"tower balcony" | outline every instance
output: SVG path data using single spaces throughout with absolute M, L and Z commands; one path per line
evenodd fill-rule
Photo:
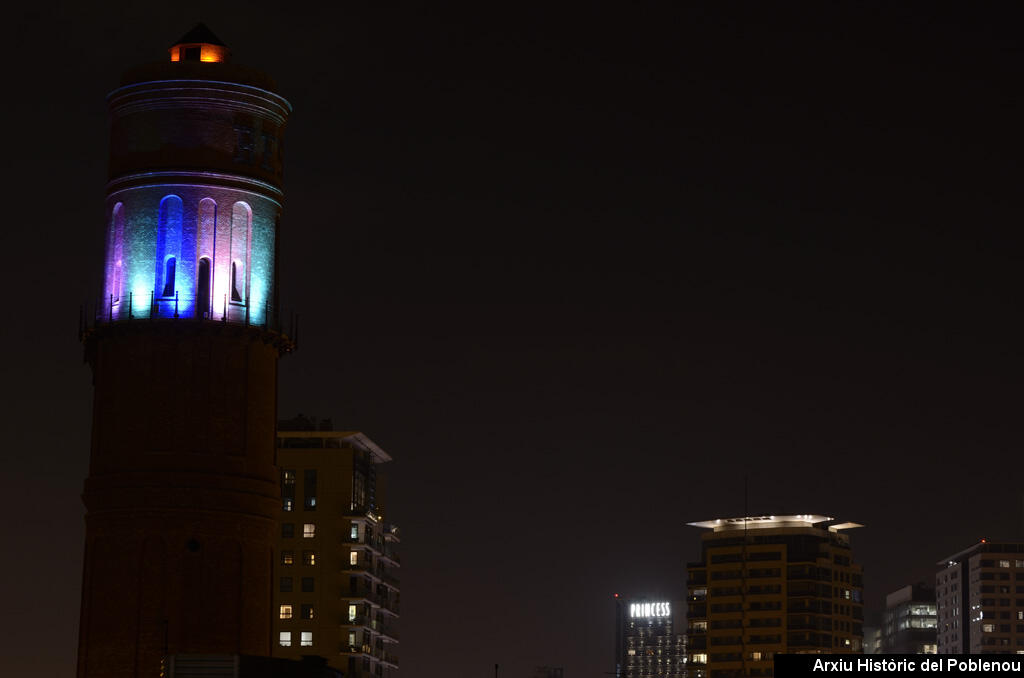
M 116 328 L 132 326 L 136 328 L 203 326 L 211 329 L 220 326 L 242 327 L 257 331 L 271 337 L 282 353 L 292 352 L 297 347 L 298 324 L 297 317 L 292 313 L 286 318 L 267 302 L 257 309 L 248 303 L 231 302 L 224 304 L 220 310 L 197 310 L 194 297 L 187 297 L 176 292 L 173 297 L 156 297 L 153 290 L 137 295 L 132 291 L 117 301 L 112 297 L 82 306 L 79 321 L 79 339 L 87 344 L 98 335 Z

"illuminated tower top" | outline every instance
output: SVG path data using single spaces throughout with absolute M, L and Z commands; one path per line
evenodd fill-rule
M 111 124 L 109 178 L 107 189 L 107 247 L 103 293 L 94 315 L 98 322 L 116 323 L 141 319 L 209 320 L 279 329 L 276 313 L 276 259 L 278 224 L 283 201 L 282 152 L 283 136 L 291 107 L 265 73 L 230 62 L 230 49 L 203 24 L 199 24 L 169 48 L 169 59 L 131 69 L 122 74 L 121 86 L 108 95 Z
M 169 50 L 171 61 L 194 61 L 218 63 L 230 61 L 230 51 L 205 24 L 199 23 L 172 46 Z

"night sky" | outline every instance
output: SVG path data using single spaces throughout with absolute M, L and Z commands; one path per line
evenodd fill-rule
M 515 5 L 444 10 L 427 3 L 170 3 L 24 3 L 7 18 L 4 64 L 5 225 L 2 229 L 6 299 L 3 497 L 9 510 L 4 537 L 0 673 L 64 677 L 74 673 L 84 532 L 80 496 L 89 456 L 91 375 L 76 339 L 77 311 L 101 283 L 107 132 L 106 96 L 127 67 L 168 58 L 165 49 L 201 19 L 233 49 L 234 61 L 270 72 L 294 107 L 285 142 L 286 194 L 279 273 L 284 306 L 301 314 L 300 349 L 280 363 L 280 414 L 332 417 L 336 427 L 363 431 L 392 455 L 390 518 L 403 528 L 402 677 L 487 677 L 500 662 L 503 678 L 526 677 L 535 665 L 563 666 L 568 678 L 599 678 L 613 667 L 613 593 L 683 597 L 686 561 L 699 557 L 699 533 L 689 521 L 742 515 L 747 473 L 750 513 L 821 513 L 867 525 L 851 533 L 870 611 L 897 587 L 932 577 L 934 562 L 985 537 L 1024 539 L 1024 463 L 1021 451 L 1022 324 L 1021 17 L 986 4 L 944 15 L 928 4 L 668 3 L 557 11 Z

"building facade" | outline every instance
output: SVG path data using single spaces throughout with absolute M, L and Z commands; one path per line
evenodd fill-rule
M 937 654 L 937 609 L 934 589 L 923 584 L 907 586 L 887 595 L 881 638 L 881 654 Z
M 1024 542 L 992 542 L 982 541 L 937 563 L 936 592 L 938 623 L 937 645 L 939 654 L 1024 654 Z
M 754 516 L 696 522 L 689 525 L 707 530 L 701 537 L 702 560 L 688 564 L 688 598 L 687 631 L 689 675 L 696 678 L 717 678 L 772 675 L 775 653 L 860 653 L 862 649 L 862 568 L 854 562 L 849 537 L 842 530 L 861 526 L 855 523 L 838 523 L 828 516 L 804 515 Z
M 274 574 L 274 656 L 297 659 L 305 655 L 320 655 L 350 678 L 397 675 L 400 607 L 398 528 L 387 520 L 386 484 L 377 467 L 392 458 L 362 433 L 311 429 L 306 421 L 283 422 L 277 441 L 277 462 L 280 469 L 281 503 L 278 510 L 279 528 Z
M 624 598 L 616 595 L 616 678 L 683 678 L 686 674 L 686 662 L 687 658 L 682 609 L 677 603 L 666 598 Z
M 102 294 L 81 318 L 81 335 L 95 384 L 89 475 L 85 482 L 86 531 L 77 674 L 81 678 L 156 676 L 164 655 L 195 654 L 266 656 L 270 654 L 272 570 L 280 501 L 274 454 L 278 358 L 293 346 L 279 324 L 275 298 L 277 233 L 283 199 L 281 143 L 291 107 L 265 74 L 231 63 L 229 50 L 201 24 L 170 48 L 167 60 L 127 71 L 108 99 L 111 126 Z

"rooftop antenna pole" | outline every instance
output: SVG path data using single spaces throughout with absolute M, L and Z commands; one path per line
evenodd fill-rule
M 741 619 L 748 617 L 746 608 L 747 602 L 746 598 L 747 590 L 747 550 L 748 528 L 749 508 L 748 504 L 749 492 L 748 474 L 744 473 L 744 490 L 743 539 L 741 562 L 741 604 L 743 608 L 741 612 Z M 747 668 L 747 655 L 745 637 L 745 631 L 746 625 L 744 624 L 740 629 L 742 674 L 745 676 L 749 675 Z

